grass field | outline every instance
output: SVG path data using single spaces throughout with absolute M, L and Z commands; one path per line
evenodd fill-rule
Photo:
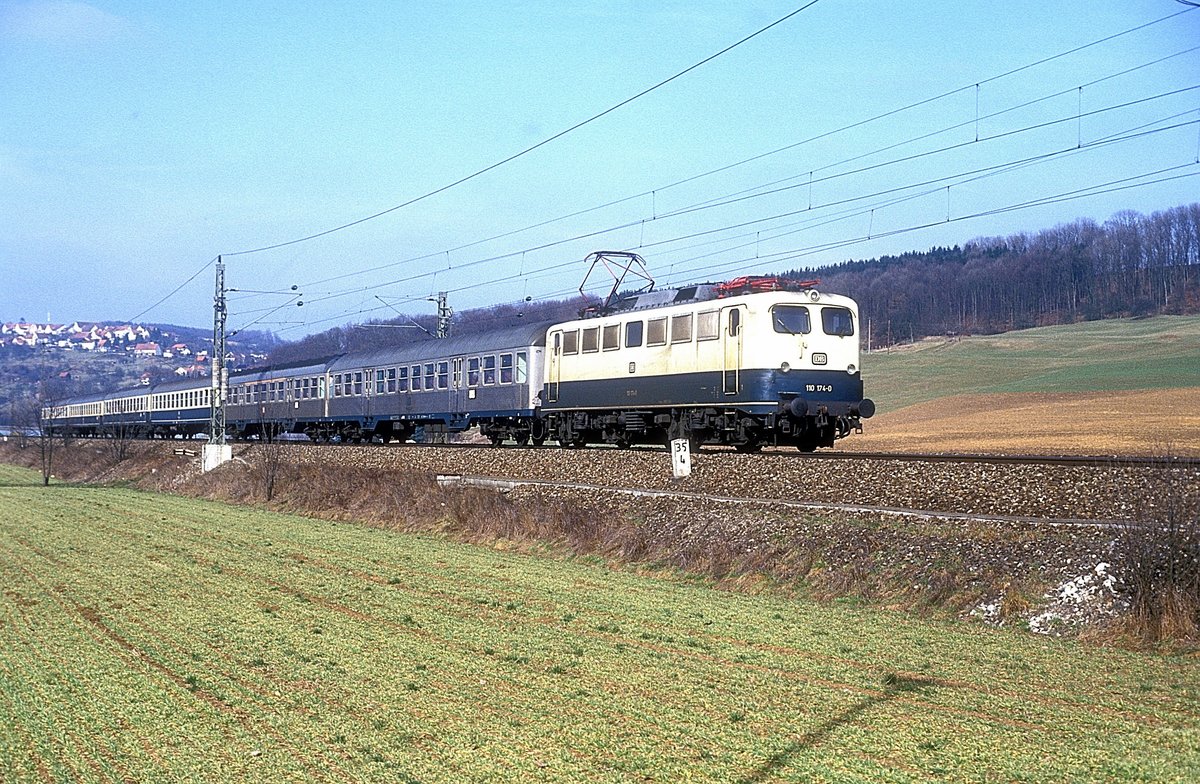
M 963 394 L 1073 392 L 1200 387 L 1200 316 L 1164 316 L 1141 320 L 1117 319 L 1016 331 L 993 336 L 973 336 L 954 341 L 928 340 L 909 347 L 866 355 L 863 361 L 867 393 L 884 413 L 940 397 Z
M 967 624 L 930 622 L 901 613 L 724 593 L 695 582 L 656 580 L 591 563 L 513 554 L 422 537 L 116 488 L 37 485 L 32 472 L 0 465 L 0 781 L 743 781 L 1193 781 L 1200 777 L 1200 670 L 1194 658 L 1138 655 Z

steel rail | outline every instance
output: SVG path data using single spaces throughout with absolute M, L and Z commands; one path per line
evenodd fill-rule
M 878 514 L 892 517 L 1057 527 L 1082 527 L 1104 529 L 1120 529 L 1145 525 L 1136 521 L 1104 519 L 1058 518 L 1015 515 L 981 514 L 862 505 L 810 502 L 776 498 L 748 498 L 669 490 L 656 490 L 618 487 L 583 483 L 453 474 L 437 474 L 436 479 L 440 486 L 470 486 L 506 492 L 524 486 L 558 488 L 641 497 L 667 498 L 730 504 L 781 506 L 812 511 L 831 511 L 858 514 Z

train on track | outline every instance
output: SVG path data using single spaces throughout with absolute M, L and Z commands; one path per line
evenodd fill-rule
M 808 452 L 861 429 L 861 420 L 873 416 L 875 404 L 863 396 L 857 305 L 850 298 L 818 291 L 814 283 L 773 278 L 746 277 L 726 282 L 642 292 L 618 299 L 573 321 L 532 324 L 343 355 L 298 366 L 258 368 L 231 373 L 224 390 L 227 438 L 269 439 L 291 434 L 318 442 L 404 442 L 418 435 L 427 440 L 475 428 L 494 444 L 557 442 L 560 446 L 662 444 L 682 437 L 693 446 L 724 445 L 752 453 L 766 446 L 792 446 Z M 211 379 L 193 379 L 69 399 L 43 410 L 52 431 L 86 438 L 122 434 L 148 438 L 192 438 L 208 432 L 215 387 Z

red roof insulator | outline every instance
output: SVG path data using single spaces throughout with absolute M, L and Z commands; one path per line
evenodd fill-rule
M 772 276 L 742 276 L 715 286 L 716 296 L 720 298 L 744 294 L 784 290 L 800 290 L 812 288 L 818 284 L 819 280 L 801 281 L 794 281 Z

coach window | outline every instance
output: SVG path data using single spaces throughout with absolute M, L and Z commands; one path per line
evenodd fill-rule
M 578 353 L 578 330 L 571 330 L 563 332 L 563 349 L 562 353 L 565 355 Z
M 426 363 L 424 366 L 424 389 L 429 390 L 433 390 L 435 387 L 435 365 L 432 363 Z
M 409 387 L 408 376 L 408 367 L 400 367 L 396 369 L 397 377 L 397 391 L 402 392 L 407 392 Z
M 411 380 L 411 387 L 412 391 L 419 391 L 422 389 L 421 378 L 421 365 L 413 365 L 410 370 Z
M 354 375 L 354 395 L 358 396 L 363 394 L 363 372 L 356 372 Z
M 620 324 L 614 324 L 610 325 L 604 325 L 602 333 L 602 348 L 605 352 L 620 349 Z
M 496 357 L 494 355 L 483 357 L 483 385 L 494 385 L 496 382 Z
M 806 306 L 786 305 L 778 305 L 771 309 L 773 327 L 775 332 L 795 335 L 808 334 L 811 330 L 811 322 L 809 310 Z
M 643 322 L 639 320 L 626 323 L 626 330 L 625 345 L 627 348 L 640 347 L 643 341 Z
M 511 384 L 513 381 L 513 355 L 509 353 L 500 354 L 500 384 Z
M 446 361 L 437 362 L 437 385 L 438 389 L 448 389 L 449 385 L 449 363 Z
M 375 394 L 384 394 L 387 390 L 386 378 L 387 372 L 385 369 L 375 369 Z
M 527 382 L 528 372 L 528 360 L 526 352 L 518 352 L 516 356 L 516 380 L 518 384 L 523 384 Z
M 467 363 L 467 378 L 468 386 L 475 387 L 479 385 L 481 380 L 480 365 L 480 359 L 477 357 L 470 357 Z
M 397 390 L 397 377 L 398 369 L 394 367 L 387 369 L 387 393 L 395 393 Z
M 718 338 L 719 334 L 719 311 L 715 310 L 699 312 L 696 319 L 696 333 L 697 341 L 714 340 Z
M 326 376 L 319 377 L 318 398 L 325 399 L 326 395 Z
M 840 336 L 854 336 L 854 328 L 852 312 L 847 308 L 841 307 L 824 307 L 821 312 L 822 324 L 824 332 L 829 335 Z
M 585 353 L 591 353 L 599 351 L 599 337 L 600 327 L 596 327 L 586 328 L 582 330 L 582 351 Z
M 673 316 L 671 319 L 671 343 L 677 343 L 690 342 L 692 338 L 692 313 Z

